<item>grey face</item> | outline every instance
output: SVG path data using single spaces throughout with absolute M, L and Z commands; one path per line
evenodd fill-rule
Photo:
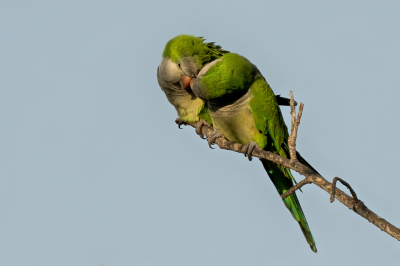
M 181 76 L 185 74 L 183 72 L 178 65 L 167 58 L 163 58 L 157 70 L 157 79 L 159 84 L 161 88 L 167 96 L 168 98 L 173 97 L 177 97 L 184 96 L 188 95 L 188 91 L 183 89 L 180 83 Z
M 183 74 L 182 70 L 178 67 L 178 65 L 167 58 L 163 58 L 157 70 L 157 78 L 160 86 L 165 92 L 165 90 L 176 89 L 180 89 L 179 81 L 181 77 Z M 174 87 L 178 87 L 179 88 L 174 88 Z
M 164 92 L 169 102 L 174 106 L 177 111 L 179 118 L 185 121 L 189 121 L 194 122 L 199 120 L 198 114 L 200 109 L 204 107 L 204 102 L 195 96 L 192 90 L 188 86 L 184 86 L 183 83 L 184 80 L 190 80 L 178 65 L 167 58 L 163 58 L 157 70 L 157 76 L 158 82 L 161 88 Z
M 163 58 L 157 70 L 157 76 L 158 82 L 162 90 L 165 94 L 170 103 L 176 108 L 179 114 L 189 108 L 197 98 L 190 88 L 188 89 L 183 89 L 180 83 L 181 78 L 184 74 L 178 65 L 167 58 Z
M 186 92 L 182 87 L 183 77 L 187 82 L 186 90 L 191 90 L 188 87 L 188 82 L 190 82 L 190 79 L 196 77 L 200 70 L 199 66 L 194 61 L 193 57 L 183 57 L 180 62 L 176 63 L 168 58 L 163 58 L 157 70 L 157 76 L 159 84 L 161 88 L 165 93 L 170 94 L 174 93 L 177 94 L 183 94 Z

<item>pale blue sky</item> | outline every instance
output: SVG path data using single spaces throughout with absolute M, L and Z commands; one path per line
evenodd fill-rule
M 338 176 L 349 182 L 368 207 L 395 225 L 400 226 L 400 200 L 397 195 L 400 179 L 398 171 L 400 143 L 399 75 L 400 71 L 400 3 L 396 1 L 60 1 L 4 1 L 0 5 L 0 264 L 9 266 L 30 265 L 46 266 L 207 265 L 398 265 L 399 242 L 337 202 L 330 204 L 328 194 L 312 184 L 305 187 L 299 198 L 316 241 L 318 253 L 314 254 L 309 248 L 298 226 L 284 206 L 258 160 L 249 161 L 241 155 L 217 149 L 213 150 L 188 127 L 180 131 L 175 124 L 176 112 L 158 86 L 156 72 L 165 43 L 174 36 L 185 33 L 204 37 L 228 50 L 241 54 L 257 65 L 276 93 L 285 96 L 293 89 L 296 100 L 305 104 L 297 148 L 306 159 L 328 180 Z M 282 107 L 285 118 L 289 124 L 289 108 Z

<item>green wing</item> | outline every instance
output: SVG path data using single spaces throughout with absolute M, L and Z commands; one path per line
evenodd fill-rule
M 273 142 L 268 145 L 269 146 L 268 150 L 278 153 L 287 159 L 289 155 L 282 148 L 283 142 L 288 139 L 288 131 L 283 119 L 279 106 L 274 93 L 269 85 L 261 75 L 258 73 L 256 79 L 250 88 L 252 94 L 252 98 L 249 103 L 252 112 L 256 127 L 260 133 L 268 137 L 269 140 Z
M 196 95 L 198 97 L 206 101 L 221 97 L 225 97 L 231 95 L 238 95 L 247 91 L 253 82 L 256 71 L 255 66 L 245 58 L 237 54 L 231 53 L 226 53 L 222 58 L 217 61 L 210 63 L 211 67 L 205 66 L 206 72 L 205 74 L 200 71 L 199 76 L 193 85 L 192 89 Z
M 288 131 L 283 119 L 277 100 L 271 88 L 259 72 L 258 69 L 245 58 L 236 54 L 228 53 L 223 56 L 221 60 L 213 64 L 204 75 L 199 73 L 198 79 L 196 80 L 192 89 L 196 95 L 204 100 L 210 101 L 219 98 L 220 104 L 224 102 L 227 104 L 234 99 L 238 99 L 250 90 L 250 97 L 249 104 L 252 116 L 248 117 L 249 120 L 253 119 L 257 130 L 253 134 L 253 139 L 258 143 L 260 147 L 278 154 L 286 158 L 289 158 L 289 153 L 284 144 L 287 143 L 288 135 Z M 294 179 L 289 169 L 265 160 L 261 160 L 271 180 L 280 194 L 285 193 L 293 184 Z M 299 224 L 312 250 L 316 252 L 315 242 L 312 235 L 306 219 L 296 195 L 297 194 L 293 194 L 283 200 L 284 204 L 289 210 L 294 218 Z M 240 133 L 239 129 L 236 133 Z
M 260 74 L 251 87 L 252 98 L 249 103 L 257 129 L 259 130 L 260 135 L 264 135 L 267 140 L 263 148 L 278 154 L 289 159 L 289 153 L 287 144 L 288 136 L 288 131 L 283 119 L 278 103 L 272 90 L 263 77 Z M 293 184 L 294 179 L 289 169 L 266 160 L 261 160 L 270 178 L 280 195 L 286 192 Z M 313 251 L 317 251 L 314 240 L 298 199 L 295 193 L 282 200 L 291 213 L 293 217 L 298 223 L 308 243 Z

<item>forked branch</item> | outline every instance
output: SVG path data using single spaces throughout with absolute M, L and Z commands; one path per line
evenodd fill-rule
M 373 224 L 393 237 L 400 241 L 400 229 L 394 226 L 368 209 L 362 201 L 358 199 L 354 191 L 348 183 L 337 177 L 331 183 L 313 170 L 302 164 L 297 160 L 295 147 L 298 129 L 304 105 L 301 102 L 299 109 L 299 113 L 296 118 L 295 107 L 295 103 L 292 92 L 290 92 L 291 102 L 291 109 L 292 121 L 291 132 L 288 141 L 291 160 L 271 152 L 267 151 L 257 147 L 253 150 L 252 155 L 261 159 L 265 159 L 284 166 L 293 170 L 304 176 L 306 178 L 294 186 L 285 193 L 281 195 L 282 199 L 293 193 L 298 189 L 307 184 L 313 183 L 324 190 L 331 195 L 331 203 L 336 198 L 343 204 Z M 230 150 L 244 154 L 246 149 L 244 145 L 228 141 L 224 138 L 216 138 L 215 143 L 222 149 Z M 187 123 L 177 119 L 177 123 L 180 125 L 188 125 L 197 128 L 198 134 L 204 134 L 208 139 L 214 131 L 212 127 L 203 123 L 200 127 L 196 127 L 197 123 Z M 344 192 L 336 187 L 336 182 L 338 180 L 348 187 L 353 197 L 349 196 Z

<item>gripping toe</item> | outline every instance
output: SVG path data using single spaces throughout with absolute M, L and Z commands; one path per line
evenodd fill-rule
M 208 139 L 208 144 L 211 149 L 215 149 L 211 146 L 214 144 L 215 144 L 215 140 L 218 138 L 224 138 L 224 137 L 221 133 L 216 130 L 214 130 L 211 134 Z
M 212 127 L 209 123 L 204 120 L 203 121 L 202 119 L 198 121 L 195 128 L 195 132 L 203 139 L 207 139 L 203 136 L 205 135 L 202 133 L 202 127 L 204 126 L 208 126 L 206 127 L 212 128 Z
M 249 161 L 252 161 L 252 154 L 254 150 L 258 145 L 257 142 L 254 141 L 245 146 L 245 148 L 246 146 L 244 155 L 246 158 L 247 156 Z

